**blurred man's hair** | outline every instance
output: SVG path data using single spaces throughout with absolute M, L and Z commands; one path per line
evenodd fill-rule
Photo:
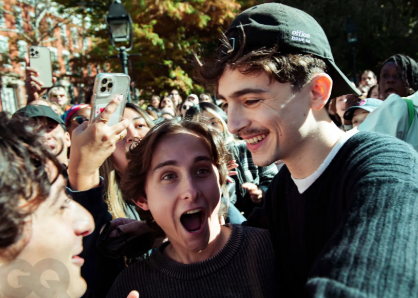
M 47 162 L 51 162 L 61 172 L 62 167 L 56 158 L 43 144 L 42 138 L 43 134 L 42 127 L 35 125 L 30 119 L 15 115 L 11 118 L 6 112 L 0 112 L 0 228 L 0 256 L 10 260 L 15 258 L 20 252 L 26 243 L 19 243 L 18 247 L 15 245 L 22 236 L 24 225 L 31 222 L 25 223 L 25 219 L 36 210 L 39 205 L 46 200 L 49 195 L 51 185 L 58 177 L 49 179 L 46 168 Z

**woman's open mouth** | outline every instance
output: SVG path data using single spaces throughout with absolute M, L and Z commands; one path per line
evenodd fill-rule
M 181 215 L 180 220 L 183 226 L 188 232 L 192 233 L 196 233 L 201 230 L 203 226 L 205 215 L 205 210 L 202 208 L 196 208 L 198 209 L 189 210 L 185 212 Z

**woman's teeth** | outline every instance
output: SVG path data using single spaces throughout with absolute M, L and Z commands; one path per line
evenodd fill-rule
M 195 210 L 190 210 L 184 213 L 189 214 L 193 214 L 197 213 L 201 211 L 201 209 L 193 209 Z
M 268 134 L 268 133 L 264 134 L 251 138 L 247 139 L 245 139 L 246 143 L 253 144 L 255 144 L 263 140 Z

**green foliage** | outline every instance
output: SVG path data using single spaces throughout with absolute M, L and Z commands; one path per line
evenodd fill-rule
M 241 1 L 225 0 L 200 0 L 180 1 L 158 0 L 130 0 L 123 3 L 134 21 L 134 46 L 130 53 L 142 55 L 130 58 L 132 67 L 129 71 L 138 88 L 144 90 L 144 94 L 161 93 L 176 87 L 184 93 L 200 93 L 204 89 L 192 80 L 193 69 L 189 61 L 192 51 L 201 50 L 205 56 L 213 55 L 221 32 L 225 30 L 239 12 L 256 4 L 267 2 L 260 0 L 245 0 Z M 401 0 L 319 0 L 315 1 L 297 0 L 284 0 L 280 2 L 300 9 L 312 15 L 323 27 L 329 39 L 336 63 L 348 76 L 352 75 L 352 50 L 346 41 L 345 22 L 350 15 L 358 26 L 358 42 L 356 46 L 358 72 L 367 69 L 373 69 L 377 74 L 381 62 L 393 54 L 403 53 L 417 59 L 418 55 L 417 49 L 418 37 L 416 33 L 418 0 L 407 1 Z M 91 17 L 93 24 L 90 34 L 95 36 L 95 46 L 86 60 L 101 64 L 106 60 L 111 67 L 108 71 L 121 71 L 119 59 L 106 59 L 106 57 L 117 54 L 109 44 L 108 35 L 104 28 L 105 20 L 111 1 L 105 0 L 86 0 L 84 7 L 78 6 L 81 0 L 57 0 L 67 7 L 77 7 L 77 12 Z

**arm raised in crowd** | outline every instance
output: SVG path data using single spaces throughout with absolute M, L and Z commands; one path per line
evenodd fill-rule
M 129 121 L 125 119 L 110 127 L 106 123 L 121 102 L 122 96 L 113 99 L 93 124 L 89 125 L 85 122 L 73 131 L 70 159 L 68 170 L 70 186 L 72 190 L 83 191 L 96 187 L 100 184 L 99 173 L 99 168 L 108 157 L 114 152 L 117 141 L 121 140 L 126 134 L 126 129 L 129 125 Z
M 43 83 L 35 77 L 39 76 L 38 72 L 33 68 L 30 67 L 30 63 L 28 57 L 25 57 L 26 66 L 25 71 L 26 78 L 25 81 L 25 85 L 26 93 L 28 96 L 28 103 L 40 99 L 42 96 L 47 90 L 47 88 L 42 88 L 43 84 Z M 53 77 L 53 78 L 53 83 L 57 82 L 55 77 Z

